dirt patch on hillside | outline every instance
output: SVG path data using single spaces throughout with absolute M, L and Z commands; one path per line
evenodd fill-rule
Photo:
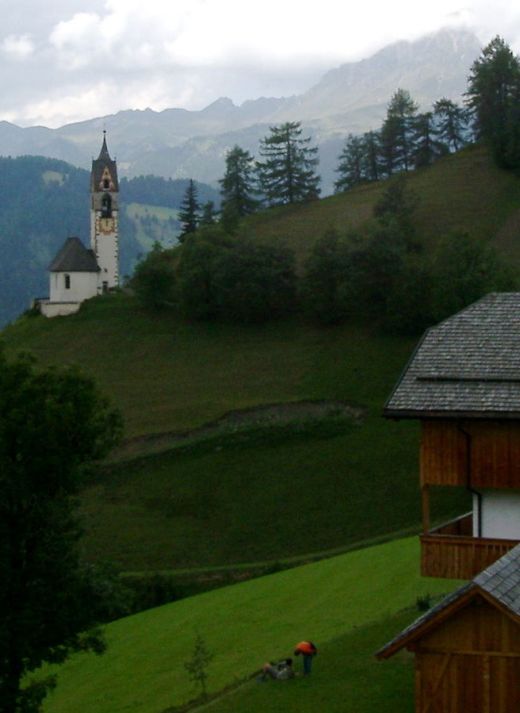
M 319 421 L 329 418 L 337 418 L 358 421 L 363 417 L 365 410 L 337 400 L 324 400 L 314 401 L 305 401 L 263 405 L 246 409 L 230 411 L 219 418 L 194 429 L 185 431 L 171 431 L 134 437 L 125 440 L 112 452 L 110 460 L 120 460 L 165 451 L 192 440 L 201 440 L 229 432 L 244 430 L 257 427 L 282 426 L 293 423 Z

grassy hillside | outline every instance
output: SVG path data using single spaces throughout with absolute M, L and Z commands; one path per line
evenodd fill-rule
M 175 451 L 111 469 L 85 490 L 81 504 L 86 526 L 86 554 L 89 559 L 112 558 L 128 571 L 228 565 L 282 559 L 336 548 L 418 525 L 419 516 L 417 463 L 418 439 L 416 423 L 394 423 L 381 418 L 381 409 L 413 347 L 414 340 L 377 335 L 360 327 L 319 328 L 294 320 L 247 328 L 230 325 L 186 324 L 168 314 L 150 316 L 123 294 L 92 300 L 77 315 L 64 319 L 25 318 L 3 332 L 8 351 L 29 349 L 45 363 L 76 362 L 95 377 L 124 413 L 129 440 L 121 454 L 127 458 L 147 451 L 154 442 L 140 437 L 144 434 L 192 429 L 235 409 L 250 409 L 265 404 L 295 404 L 295 412 L 290 423 L 257 423 L 254 410 L 241 426 L 225 425 L 211 438 L 194 438 L 190 446 L 181 440 Z M 310 401 L 341 402 L 356 408 L 361 418 L 329 418 L 308 422 L 299 417 L 298 403 Z M 448 498 L 432 511 L 439 518 L 459 512 L 461 504 Z
M 381 417 L 381 409 L 417 340 L 378 335 L 368 326 L 317 327 L 297 318 L 262 325 L 190 324 L 169 313 L 147 314 L 129 295 L 119 294 L 91 300 L 78 314 L 64 319 L 23 318 L 2 333 L 7 351 L 30 350 L 44 363 L 76 363 L 93 375 L 125 416 L 127 441 L 116 457 L 127 459 L 174 447 L 174 454 L 162 455 L 107 472 L 84 492 L 82 504 L 87 529 L 86 550 L 90 558 L 108 555 L 130 571 L 217 566 L 287 558 L 340 547 L 418 525 L 419 513 L 417 464 L 418 436 L 416 424 L 386 422 Z M 520 257 L 515 227 L 519 219 L 520 182 L 515 177 L 496 168 L 482 148 L 472 147 L 408 178 L 417 195 L 419 231 L 428 244 L 450 228 L 463 227 L 478 236 L 491 238 L 516 262 Z M 317 236 L 332 224 L 343 230 L 366 222 L 383 185 L 370 185 L 308 205 L 273 210 L 251 217 L 248 227 L 261 239 L 289 243 L 303 260 Z M 361 418 L 332 423 L 323 418 L 307 424 L 301 402 L 338 402 L 358 409 Z M 270 404 L 275 410 L 292 403 L 294 410 L 288 423 L 260 421 L 255 409 Z M 446 500 L 434 507 L 433 516 L 439 520 L 462 510 L 463 503 Z M 238 410 L 240 422 L 220 422 L 205 436 L 198 429 Z M 193 431 L 191 440 L 179 436 Z
M 516 238 L 520 221 L 520 182 L 514 174 L 497 168 L 486 149 L 481 146 L 472 146 L 460 152 L 442 159 L 432 166 L 410 174 L 408 178 L 409 186 L 416 194 L 418 201 L 415 218 L 418 234 L 423 239 L 426 246 L 435 244 L 438 238 L 450 231 L 460 229 L 480 238 L 491 240 L 513 260 L 515 264 L 520 265 L 520 245 Z M 317 237 L 330 227 L 335 227 L 341 232 L 361 227 L 372 215 L 372 209 L 385 187 L 385 181 L 358 187 L 346 193 L 333 196 L 307 205 L 271 210 L 253 217 L 248 226 L 260 239 L 282 241 L 295 251 L 300 261 L 304 260 Z
M 389 696 L 403 696 L 402 677 L 387 673 L 392 669 L 372 661 L 371 654 L 414 615 L 409 614 L 384 626 L 383 622 L 404 608 L 413 606 L 418 596 L 448 591 L 454 586 L 452 582 L 421 579 L 418 575 L 418 544 L 414 538 L 392 542 L 194 597 L 115 622 L 107 627 L 108 650 L 105 656 L 79 655 L 60 668 L 58 687 L 45 706 L 45 713 L 119 713 L 130 710 L 134 713 L 160 713 L 183 703 L 194 694 L 182 664 L 190 657 L 196 633 L 200 633 L 215 656 L 209 671 L 209 688 L 213 693 L 251 674 L 267 660 L 290 654 L 296 640 L 309 636 L 323 651 L 325 657 L 316 659 L 313 700 L 330 700 L 334 706 L 325 710 L 338 710 L 339 701 L 349 690 L 358 691 L 361 683 L 360 663 L 363 659 L 377 671 L 377 684 L 390 687 Z M 255 710 L 247 703 L 268 699 L 270 694 L 252 689 L 238 693 L 239 707 L 224 705 L 216 710 Z M 295 681 L 286 691 L 285 710 L 301 710 L 296 702 L 305 696 L 307 682 Z M 375 710 L 373 702 L 381 699 L 381 692 L 366 687 L 363 696 L 366 702 L 357 712 Z M 353 671 L 347 666 L 353 653 L 342 650 L 342 644 L 355 647 L 361 657 Z M 407 684 L 405 671 L 406 694 L 411 700 L 412 690 Z M 382 628 L 363 628 L 379 621 Z M 338 637 L 353 635 L 342 642 Z

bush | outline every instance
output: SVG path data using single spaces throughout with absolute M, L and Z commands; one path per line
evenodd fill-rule
M 294 308 L 296 279 L 292 252 L 277 247 L 259 244 L 247 238 L 235 238 L 225 234 L 221 228 L 212 228 L 195 234 L 183 245 L 178 275 L 179 295 L 181 308 L 185 316 L 194 319 L 220 319 L 242 323 L 261 322 L 286 313 Z
M 137 265 L 131 283 L 140 302 L 146 307 L 152 309 L 160 309 L 172 306 L 176 300 L 176 277 L 174 263 L 174 251 L 164 251 L 157 242 L 150 253 Z

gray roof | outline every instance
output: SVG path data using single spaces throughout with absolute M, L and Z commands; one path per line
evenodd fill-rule
M 409 362 L 385 407 L 384 414 L 390 417 L 421 417 L 458 416 L 520 418 L 520 292 L 510 293 L 492 293 L 427 331 Z
M 93 251 L 86 248 L 80 240 L 76 237 L 69 237 L 66 241 L 49 266 L 49 271 L 54 272 L 99 272 L 100 269 Z
M 397 650 L 406 644 L 412 635 L 422 629 L 424 625 L 436 618 L 436 616 L 467 593 L 481 591 L 486 593 L 516 616 L 520 616 L 520 543 L 478 575 L 470 582 L 464 585 L 446 597 L 407 627 L 377 652 L 376 656 L 383 655 L 389 649 Z
M 473 583 L 481 589 L 485 591 L 515 614 L 520 616 L 520 545 L 518 545 L 489 567 L 474 578 Z

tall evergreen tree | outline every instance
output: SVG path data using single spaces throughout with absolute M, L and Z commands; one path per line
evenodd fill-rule
M 472 113 L 476 137 L 486 140 L 491 145 L 496 161 L 505 167 L 514 167 L 520 165 L 520 156 L 511 150 L 511 129 L 515 126 L 512 118 L 517 110 L 516 101 L 520 92 L 520 62 L 503 39 L 497 36 L 484 48 L 480 57 L 473 63 L 468 82 L 468 90 L 466 96 L 467 105 Z
M 431 165 L 443 153 L 447 150 L 442 143 L 437 140 L 432 111 L 417 115 L 414 124 L 413 146 L 412 153 L 413 165 L 415 169 Z
M 381 176 L 381 162 L 380 133 L 375 131 L 368 131 L 363 136 L 363 170 L 366 180 L 371 181 L 378 181 Z
M 385 172 L 388 176 L 400 170 L 408 171 L 412 166 L 413 142 L 413 126 L 418 107 L 407 90 L 398 89 L 392 97 L 388 106 L 386 118 L 381 129 L 381 149 Z
M 199 221 L 200 205 L 197 196 L 197 189 L 193 180 L 190 179 L 187 189 L 180 207 L 178 217 L 181 224 L 181 233 L 178 238 L 182 243 L 186 235 L 193 233 L 197 230 Z
M 339 192 L 347 190 L 364 181 L 364 143 L 361 137 L 349 134 L 339 158 L 339 163 L 336 171 L 340 176 L 335 182 L 335 191 Z
M 448 150 L 455 153 L 467 143 L 468 120 L 467 111 L 448 98 L 442 98 L 434 103 L 434 117 L 436 121 L 436 131 L 439 140 L 444 143 Z
M 317 198 L 320 192 L 319 185 L 320 177 L 315 173 L 318 162 L 317 154 L 318 148 L 309 146 L 310 138 L 301 138 L 302 130 L 300 122 L 288 122 L 278 126 L 271 127 L 269 135 L 260 142 L 260 154 L 263 160 L 256 163 L 261 190 L 269 206 L 303 202 Z
M 254 158 L 249 152 L 236 145 L 226 154 L 226 167 L 224 177 L 220 180 L 222 201 L 222 211 L 231 211 L 240 218 L 252 213 L 257 209 L 258 201 L 254 199 L 255 187 Z

